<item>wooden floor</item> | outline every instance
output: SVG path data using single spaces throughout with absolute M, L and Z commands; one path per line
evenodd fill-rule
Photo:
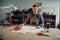
M 5 27 L 7 28 L 0 29 L 0 40 L 2 38 L 4 40 L 60 40 L 60 38 L 57 38 L 56 35 L 60 34 L 59 30 L 60 31 L 60 30 L 56 29 L 58 28 L 51 28 L 49 29 L 49 33 L 46 32 L 44 33 L 49 35 L 49 37 L 45 36 L 38 36 L 37 33 L 27 33 L 23 34 L 19 33 L 14 33 L 9 30 L 9 27 Z

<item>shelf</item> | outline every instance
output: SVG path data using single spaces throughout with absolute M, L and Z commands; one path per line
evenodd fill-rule
M 45 19 L 45 21 L 50 22 L 55 22 L 57 20 L 51 20 Z

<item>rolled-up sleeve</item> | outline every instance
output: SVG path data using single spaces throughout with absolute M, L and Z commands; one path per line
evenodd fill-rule
M 44 19 L 42 14 L 38 14 L 39 21 L 39 25 L 42 27 L 44 26 Z

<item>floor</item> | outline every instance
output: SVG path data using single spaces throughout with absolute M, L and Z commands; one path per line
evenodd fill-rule
M 45 33 L 49 35 L 49 37 L 43 36 L 38 36 L 37 33 L 28 33 L 24 34 L 16 33 L 12 33 L 9 29 L 9 27 L 12 27 L 10 26 L 0 26 L 0 40 L 60 40 L 60 38 L 57 38 L 56 35 L 60 34 L 60 30 L 56 28 L 51 28 L 49 29 L 49 33 Z

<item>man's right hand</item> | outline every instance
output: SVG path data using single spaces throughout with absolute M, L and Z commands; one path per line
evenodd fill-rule
M 20 24 L 20 26 L 24 26 L 24 24 Z

